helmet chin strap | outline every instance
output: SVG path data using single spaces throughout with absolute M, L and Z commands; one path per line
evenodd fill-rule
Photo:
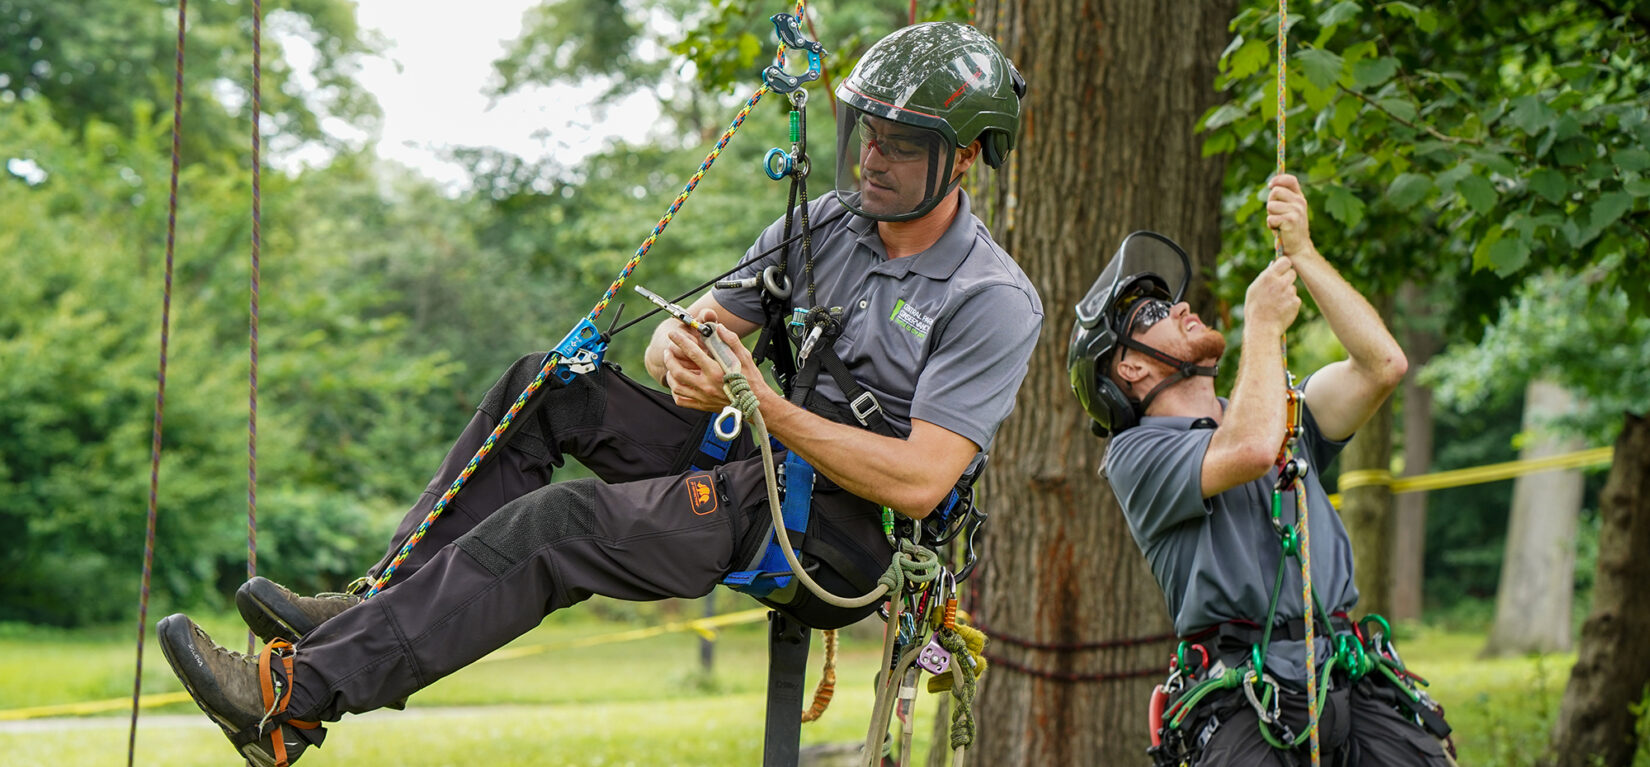
M 1211 366 L 1203 366 L 1179 359 L 1131 338 L 1122 340 L 1122 345 L 1145 354 L 1174 368 L 1176 372 L 1158 384 L 1137 404 L 1139 415 L 1143 415 L 1157 396 L 1169 387 L 1193 376 L 1202 376 L 1215 377 L 1218 372 L 1218 364 Z

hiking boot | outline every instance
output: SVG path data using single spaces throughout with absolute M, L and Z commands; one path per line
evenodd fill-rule
M 268 720 L 281 709 L 288 693 L 286 680 L 270 669 L 268 692 L 262 687 L 258 659 L 219 646 L 201 629 L 184 615 L 175 614 L 161 620 L 157 626 L 158 640 L 165 658 L 199 708 L 216 722 L 250 765 L 257 767 L 282 767 L 291 763 L 313 742 L 318 745 L 324 733 L 318 729 L 302 734 L 294 722 L 273 723 Z M 280 748 L 273 742 L 275 736 L 282 740 Z
M 236 591 L 235 602 L 243 619 L 256 635 L 266 643 L 276 638 L 295 643 L 322 623 L 350 607 L 363 601 L 363 597 L 350 593 L 327 592 L 311 597 L 301 596 L 263 577 L 253 577 Z

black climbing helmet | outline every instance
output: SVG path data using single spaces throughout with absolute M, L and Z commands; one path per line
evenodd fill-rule
M 1077 307 L 1069 348 L 1067 366 L 1074 394 L 1093 421 L 1092 429 L 1103 438 L 1136 425 L 1152 397 L 1169 385 L 1191 375 L 1215 375 L 1215 367 L 1198 366 L 1173 358 L 1127 337 L 1129 316 L 1143 299 L 1160 299 L 1172 305 L 1182 300 L 1190 278 L 1190 261 L 1183 249 L 1170 239 L 1152 231 L 1137 231 L 1128 235 Z M 1177 373 L 1140 400 L 1131 399 L 1109 375 L 1114 353 L 1119 346 L 1138 349 L 1179 369 Z
M 904 221 L 926 215 L 953 187 L 954 150 L 981 141 L 983 162 L 998 168 L 1014 145 L 1019 126 L 1019 102 L 1025 91 L 1025 81 L 992 40 L 968 24 L 934 21 L 902 28 L 875 43 L 836 90 L 836 96 L 847 108 L 838 111 L 837 191 L 844 204 L 858 214 L 881 221 Z

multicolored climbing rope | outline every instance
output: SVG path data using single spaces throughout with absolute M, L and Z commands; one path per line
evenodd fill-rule
M 482 445 L 366 593 L 369 598 L 381 591 L 427 531 L 490 453 L 498 439 L 506 432 L 518 414 L 562 359 L 557 353 L 547 355 L 535 378 L 521 393 Z M 668 209 L 585 318 L 592 323 L 600 316 L 685 202 L 759 101 L 770 91 L 765 84 L 754 92 Z M 800 19 L 805 11 L 805 0 L 796 4 L 796 14 Z M 784 51 L 782 46 L 775 60 L 783 65 Z

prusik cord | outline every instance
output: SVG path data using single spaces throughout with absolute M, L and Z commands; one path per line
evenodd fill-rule
M 560 361 L 559 355 L 553 352 L 546 355 L 544 362 L 534 379 L 518 397 L 482 445 L 373 584 L 365 596 L 370 598 L 383 589 L 414 547 L 491 452 L 496 442 L 506 431 L 530 398 L 541 386 Z M 761 98 L 769 92 L 768 86 L 764 85 L 755 91 L 674 201 L 587 316 L 591 322 L 598 318 L 673 218 Z M 800 0 L 796 7 L 796 16 L 801 17 L 805 10 L 805 0 Z M 783 60 L 783 45 L 778 57 Z

